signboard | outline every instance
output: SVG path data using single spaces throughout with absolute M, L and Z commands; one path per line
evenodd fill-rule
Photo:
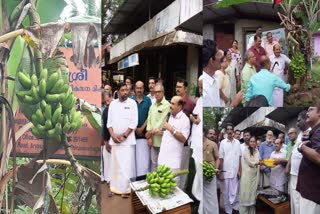
M 285 34 L 285 30 L 284 28 L 280 28 L 278 29 L 266 31 L 262 33 L 262 45 L 264 48 L 264 44 L 268 43 L 267 42 L 267 35 L 265 35 L 269 32 L 271 32 L 273 37 L 273 40 L 278 42 L 281 45 L 282 49 L 282 53 L 286 55 L 288 55 L 288 49 L 287 42 Z M 246 45 L 247 47 L 250 37 L 256 35 L 254 34 L 247 34 L 246 37 Z
M 101 68 L 93 68 L 81 70 L 77 69 L 74 64 L 70 61 L 70 57 L 74 54 L 72 48 L 60 48 L 66 58 L 70 72 L 69 75 L 69 82 L 76 97 L 86 100 L 88 103 L 93 104 L 99 107 L 101 106 L 101 94 L 100 90 L 101 84 Z M 93 128 L 91 126 L 85 117 L 85 122 L 77 132 L 67 135 L 71 137 L 71 149 L 74 155 L 79 159 L 83 158 L 88 159 L 100 159 L 100 136 L 97 131 Z M 21 138 L 17 140 L 17 154 L 23 156 L 36 156 L 41 150 L 43 146 L 43 140 L 38 139 L 33 136 L 30 130 L 23 134 Z M 22 127 L 29 122 L 18 109 L 15 119 L 15 131 L 19 130 Z M 55 155 L 58 156 L 64 154 L 64 150 L 60 148 Z
M 139 65 L 139 60 L 138 53 L 134 53 L 136 54 L 131 55 L 127 57 L 126 57 L 118 62 L 118 70 L 124 69 L 129 67 L 133 67 L 134 66 Z

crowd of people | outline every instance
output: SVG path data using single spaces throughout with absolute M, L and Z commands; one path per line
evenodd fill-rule
M 154 171 L 159 165 L 164 164 L 168 166 L 174 171 L 189 168 L 190 151 L 190 147 L 194 149 L 193 155 L 194 159 L 199 163 L 201 162 L 201 141 L 197 140 L 202 138 L 202 96 L 195 100 L 188 96 L 188 81 L 181 79 L 177 80 L 175 94 L 170 101 L 166 99 L 164 86 L 161 80 L 159 81 L 151 76 L 148 80 L 148 84 L 149 94 L 145 93 L 144 82 L 140 81 L 133 82 L 132 78 L 128 78 L 123 82 L 118 83 L 115 94 L 109 84 L 104 87 L 103 95 L 102 124 L 103 131 L 102 148 L 102 161 L 101 180 L 109 184 L 111 192 L 109 194 L 110 198 L 114 193 L 126 198 L 130 192 L 130 178 L 146 175 L 147 172 Z M 177 184 L 182 189 L 186 189 L 187 175 L 176 177 Z M 201 96 L 202 94 L 202 79 L 199 82 L 199 90 Z
M 259 191 L 270 187 L 274 196 L 282 196 L 288 193 L 290 197 L 291 213 L 295 214 L 300 213 L 320 213 L 320 134 L 320 108 L 316 107 L 310 107 L 307 111 L 303 111 L 298 115 L 297 124 L 298 130 L 294 127 L 289 128 L 287 133 L 288 139 L 282 132 L 277 136 L 270 130 L 267 131 L 264 141 L 248 131 L 244 131 L 242 140 L 240 138 L 241 134 L 240 130 L 235 130 L 231 123 L 226 124 L 226 138 L 222 139 L 221 135 L 217 136 L 214 129 L 210 129 L 204 128 L 203 143 L 203 160 L 215 166 L 217 174 L 215 178 L 211 181 L 204 181 L 203 192 L 203 214 L 210 214 L 219 213 L 218 198 L 217 190 L 220 189 L 221 196 L 220 201 L 221 207 L 226 213 L 231 214 L 234 210 L 244 214 L 249 213 L 256 213 L 256 202 Z M 274 166 L 267 165 L 265 161 L 269 159 L 274 159 Z
M 261 27 L 257 27 L 256 34 L 249 39 L 248 48 L 243 57 L 244 65 L 242 68 L 242 57 L 238 48 L 238 44 L 237 40 L 232 41 L 232 47 L 226 51 L 222 51 L 213 40 L 203 40 L 203 63 L 202 61 L 204 80 L 204 91 L 203 98 L 205 107 L 224 107 L 228 106 L 233 107 L 238 106 L 241 102 L 243 106 L 254 107 L 261 107 L 266 106 L 283 107 L 284 103 L 284 91 L 296 90 L 299 86 L 298 84 L 291 85 L 287 83 L 287 75 L 291 60 L 286 55 L 282 53 L 282 48 L 280 44 L 273 39 L 272 31 L 267 33 L 267 41 L 262 44 L 262 31 Z

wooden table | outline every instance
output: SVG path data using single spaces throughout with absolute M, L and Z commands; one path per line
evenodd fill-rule
M 286 201 L 278 204 L 275 204 L 270 201 L 265 197 L 262 195 L 258 195 L 258 199 L 266 204 L 273 209 L 275 214 L 290 214 L 291 211 L 290 206 L 290 201 Z
M 151 214 L 151 213 L 147 206 L 143 206 L 139 198 L 134 191 L 131 191 L 131 213 L 134 214 Z M 191 206 L 190 204 L 185 204 L 185 205 L 166 211 L 162 212 L 162 213 L 167 214 L 191 214 Z

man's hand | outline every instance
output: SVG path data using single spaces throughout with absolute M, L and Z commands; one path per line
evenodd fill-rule
M 136 128 L 135 133 L 139 136 L 143 136 L 143 132 L 144 130 L 141 126 L 140 128 Z
M 148 131 L 145 135 L 145 136 L 147 139 L 152 138 L 152 134 L 153 136 L 152 131 L 151 129 L 150 131 Z
M 165 123 L 163 127 L 164 128 L 169 131 L 172 132 L 173 131 L 173 127 L 168 123 Z
M 237 174 L 239 179 L 241 178 L 241 171 L 239 170 Z
M 119 139 L 120 143 L 121 143 L 127 139 L 122 135 L 118 137 L 120 138 Z
M 111 145 L 110 147 L 109 141 L 106 141 L 105 145 L 106 147 L 107 152 L 111 153 Z
M 196 119 L 191 113 L 190 115 L 190 120 L 193 124 L 194 123 Z
M 119 138 L 121 136 L 114 134 L 110 136 L 112 137 L 112 138 L 115 143 L 120 143 L 121 142 Z
M 147 139 L 147 143 L 149 147 L 153 146 L 153 142 L 152 137 Z

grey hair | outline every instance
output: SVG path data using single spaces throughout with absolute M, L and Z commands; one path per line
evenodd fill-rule
M 252 51 L 246 51 L 244 56 L 244 60 L 247 62 L 250 57 L 251 57 L 250 54 Z

